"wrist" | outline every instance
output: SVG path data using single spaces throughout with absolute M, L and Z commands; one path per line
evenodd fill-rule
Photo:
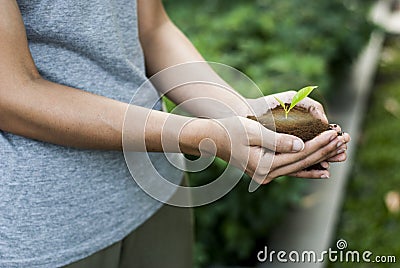
M 237 109 L 237 114 L 235 114 L 235 116 L 239 116 L 246 117 L 254 114 L 253 108 L 255 101 L 254 99 L 245 99 L 244 103 L 238 108 Z
M 201 119 L 198 118 L 188 121 L 182 129 L 179 136 L 179 145 L 182 152 L 187 154 L 196 155 L 201 155 L 200 148 L 202 152 L 208 154 L 215 154 L 215 145 L 220 144 L 221 140 L 225 134 L 224 130 L 219 123 L 214 120 L 210 119 Z
M 246 99 L 247 107 L 246 114 L 241 115 L 244 117 L 248 117 L 246 116 L 250 115 L 256 116 L 264 114 L 267 110 L 268 105 L 265 99 L 265 97 L 259 97 L 261 98 L 251 99 Z

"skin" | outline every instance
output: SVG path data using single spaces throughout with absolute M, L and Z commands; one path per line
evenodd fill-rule
M 346 134 L 338 138 L 335 131 L 328 131 L 304 144 L 296 137 L 284 134 L 278 134 L 261 127 L 258 123 L 245 118 L 247 115 L 262 113 L 266 102 L 274 102 L 270 96 L 254 100 L 246 100 L 228 87 L 224 90 L 218 90 L 211 86 L 187 86 L 168 92 L 168 97 L 178 103 L 198 97 L 208 97 L 226 104 L 230 107 L 235 107 L 234 111 L 226 110 L 221 111 L 219 107 L 211 104 L 206 106 L 199 104 L 190 105 L 190 113 L 219 119 L 196 119 L 149 110 L 138 106 L 130 106 L 128 110 L 136 116 L 131 129 L 125 129 L 124 135 L 128 135 L 129 148 L 137 151 L 172 152 L 181 151 L 188 154 L 195 154 L 215 152 L 220 157 L 240 167 L 260 183 L 266 183 L 279 176 L 290 174 L 298 177 L 319 178 L 329 176 L 329 171 L 303 171 L 305 167 L 321 161 L 326 167 L 329 161 L 344 161 L 346 157 L 345 150 L 350 137 Z M 23 22 L 16 1 L 0 0 L 0 80 L 0 130 L 34 139 L 70 147 L 91 149 L 114 150 L 121 150 L 124 117 L 128 104 L 42 79 L 37 70 L 29 50 Z M 169 19 L 159 0 L 138 0 L 138 11 L 140 40 L 144 51 L 148 75 L 154 74 L 168 67 L 185 62 L 204 60 L 190 42 Z M 308 97 L 301 104 L 313 111 L 316 117 L 326 119 L 322 106 Z M 204 69 L 204 75 L 213 79 L 221 79 L 211 70 Z M 290 98 L 292 91 L 280 94 L 281 99 Z M 263 165 L 267 158 L 273 162 L 270 169 Z M 174 125 L 166 130 L 162 127 L 166 121 Z M 167 145 L 162 147 L 161 133 Z M 300 147 L 296 149 L 293 145 L 300 142 Z M 273 151 L 281 153 L 273 157 Z M 172 145 L 178 142 L 179 148 Z M 214 141 L 207 145 L 208 140 Z

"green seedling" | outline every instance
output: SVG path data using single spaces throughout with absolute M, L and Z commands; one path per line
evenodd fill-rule
M 285 118 L 287 118 L 287 116 L 291 109 L 293 109 L 297 103 L 298 103 L 309 95 L 314 89 L 318 87 L 319 86 L 308 86 L 299 90 L 293 97 L 290 105 L 285 105 L 285 103 L 283 101 L 276 97 L 274 97 L 279 103 L 283 108 L 285 112 Z

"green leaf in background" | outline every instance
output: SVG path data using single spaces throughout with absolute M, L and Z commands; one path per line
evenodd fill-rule
M 308 86 L 299 90 L 292 99 L 291 104 L 287 112 L 288 112 L 298 103 L 309 95 L 314 89 L 318 87 L 319 86 Z

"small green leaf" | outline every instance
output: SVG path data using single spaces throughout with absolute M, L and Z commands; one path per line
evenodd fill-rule
M 278 98 L 274 96 L 274 97 L 279 103 L 283 108 L 286 112 L 286 107 L 283 101 Z
M 318 87 L 319 86 L 308 86 L 299 90 L 292 99 L 291 104 L 288 110 L 288 112 L 298 103 L 309 95 L 314 89 Z

